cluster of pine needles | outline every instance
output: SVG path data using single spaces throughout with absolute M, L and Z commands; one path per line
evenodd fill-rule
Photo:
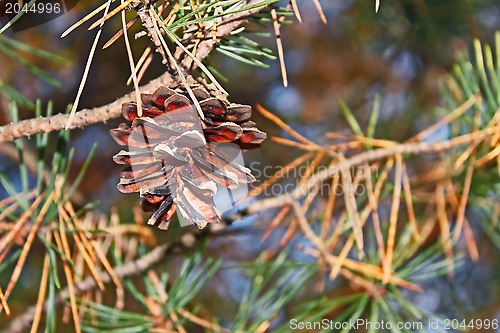
M 403 142 L 375 138 L 376 127 L 381 105 L 380 96 L 376 97 L 367 129 L 364 131 L 348 107 L 342 103 L 341 109 L 353 133 L 328 132 L 324 140 L 330 143 L 321 145 L 306 138 L 263 107 L 257 107 L 261 114 L 281 128 L 287 137 L 274 137 L 270 139 L 283 146 L 296 149 L 300 154 L 253 190 L 252 195 L 263 193 L 274 184 L 288 180 L 293 176 L 300 175 L 295 189 L 291 192 L 250 205 L 251 212 L 266 207 L 281 207 L 264 234 L 264 240 L 277 228 L 285 226 L 286 230 L 280 243 L 284 248 L 298 232 L 303 234 L 313 246 L 301 248 L 304 252 L 316 257 L 320 264 L 318 289 L 323 289 L 325 280 L 336 278 L 340 274 L 366 290 L 380 296 L 379 288 L 390 284 L 419 291 L 421 287 L 401 278 L 400 272 L 424 245 L 436 242 L 442 247 L 448 274 L 453 277 L 457 255 L 454 250 L 463 241 L 471 260 L 478 261 L 479 253 L 472 226 L 466 215 L 467 208 L 478 207 L 485 213 L 476 221 L 498 248 L 500 204 L 498 200 L 498 189 L 500 173 L 500 97 L 498 69 L 499 54 L 494 61 L 490 46 L 475 40 L 475 64 L 471 63 L 466 54 L 461 54 L 459 62 L 443 85 L 445 115 L 431 126 Z M 492 185 L 484 189 L 473 188 L 476 177 L 486 177 Z M 500 44 L 500 32 L 496 34 L 497 51 Z M 440 135 L 443 130 L 449 135 L 444 141 Z M 323 278 L 326 270 L 329 279 Z M 375 243 L 375 248 L 365 248 Z

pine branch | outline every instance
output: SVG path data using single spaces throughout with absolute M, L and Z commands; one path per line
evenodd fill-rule
M 68 123 L 69 115 L 65 114 L 58 114 L 53 116 L 30 119 L 6 125 L 0 127 L 0 143 L 14 140 L 21 137 L 29 137 L 38 133 L 47 133 L 64 129 Z M 81 110 L 76 113 L 69 129 L 79 128 L 117 118 L 121 116 L 121 105 L 134 99 L 134 92 L 131 92 L 106 105 L 90 109 Z M 267 5 L 264 5 L 223 18 L 218 28 L 217 43 L 224 36 L 228 35 L 236 28 L 247 21 L 248 17 L 262 10 Z M 176 78 L 172 77 L 171 73 L 166 72 L 159 77 L 140 87 L 140 91 L 153 91 L 161 85 L 170 86 Z M 196 58 L 200 61 L 207 57 L 216 45 L 212 39 L 207 37 L 200 42 L 196 52 Z M 189 65 L 191 58 L 185 57 L 182 61 L 183 53 L 183 49 L 177 48 L 175 52 L 175 57 L 185 66 Z M 262 0 L 251 0 L 245 5 L 250 6 L 258 4 Z M 197 64 L 193 63 L 192 67 L 195 68 Z
M 497 133 L 500 126 L 500 123 L 490 127 L 444 141 L 435 143 L 425 143 L 421 142 L 396 144 L 391 147 L 372 150 L 360 153 L 350 158 L 341 160 L 336 164 L 326 169 L 322 170 L 313 176 L 304 184 L 298 187 L 290 193 L 257 201 L 246 207 L 245 213 L 250 214 L 256 213 L 264 210 L 292 204 L 297 200 L 305 196 L 324 181 L 336 175 L 340 172 L 347 171 L 356 166 L 393 156 L 399 154 L 409 154 L 416 155 L 426 153 L 438 153 L 458 147 L 470 144 L 488 140 Z
M 6 125 L 0 127 L 0 143 L 14 140 L 21 137 L 29 137 L 38 133 L 47 133 L 64 129 L 69 119 L 69 115 L 61 113 L 53 116 L 29 119 Z M 85 109 L 77 112 L 73 120 L 69 129 L 73 129 L 107 121 L 121 116 L 121 105 L 134 99 L 134 92 L 131 92 L 111 103 L 98 107 L 90 109 Z M 141 87 L 141 91 L 152 91 L 162 85 L 168 85 L 172 84 L 173 80 L 169 73 L 164 73 L 159 77 L 151 81 L 147 84 Z
M 150 269 L 170 254 L 178 250 L 186 250 L 194 248 L 196 245 L 202 243 L 204 239 L 209 236 L 220 235 L 225 232 L 225 224 L 220 224 L 204 230 L 200 233 L 196 232 L 187 233 L 182 236 L 179 242 L 168 244 L 158 246 L 143 256 L 135 260 L 113 268 L 115 277 L 121 279 L 141 274 Z M 33 320 L 36 310 L 36 305 L 28 307 L 26 311 L 12 320 L 7 328 L 0 332 L 1 333 L 20 333 L 30 326 Z M 74 288 L 75 294 L 79 294 L 93 290 L 98 287 L 96 280 L 93 276 L 90 276 L 74 284 Z M 64 303 L 69 298 L 69 289 L 66 287 L 58 292 L 55 298 L 55 305 Z M 107 271 L 98 271 L 97 275 L 102 283 L 106 284 L 112 282 L 112 278 Z M 42 307 L 45 312 L 49 303 L 47 300 Z
M 167 254 L 176 244 L 171 245 L 167 244 L 157 247 L 146 255 L 136 260 L 125 264 L 114 269 L 115 273 L 118 278 L 124 278 L 140 274 L 149 269 L 162 260 Z M 30 326 L 36 311 L 36 304 L 27 309 L 24 313 L 15 318 L 10 324 L 2 333 L 20 333 Z M 91 275 L 85 279 L 75 284 L 75 293 L 79 294 L 97 288 L 97 284 L 95 280 Z M 59 304 L 64 303 L 69 296 L 69 288 L 64 288 L 56 295 L 55 304 Z M 102 271 L 98 273 L 98 275 L 102 282 L 107 283 L 111 282 L 111 276 L 106 272 Z M 48 306 L 48 301 L 46 301 L 44 305 L 44 310 L 46 310 Z

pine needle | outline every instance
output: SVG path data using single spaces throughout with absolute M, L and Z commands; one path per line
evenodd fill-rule
M 71 109 L 70 113 L 65 129 L 68 130 L 72 124 L 79 102 L 81 95 L 85 86 L 88 75 L 95 51 L 97 47 L 98 42 L 102 32 L 102 28 L 103 24 L 101 24 L 98 32 L 97 33 L 90 51 L 84 71 L 76 97 Z M 104 15 L 106 16 L 110 6 L 112 0 L 108 0 L 107 5 L 105 9 Z
M 144 63 L 140 70 L 138 74 L 138 78 L 139 82 L 141 81 L 146 71 L 149 67 L 153 60 L 153 54 L 150 54 Z M 127 82 L 128 86 L 130 84 L 128 80 Z
M 309 152 L 300 156 L 279 169 L 279 170 L 270 177 L 264 180 L 260 185 L 256 187 L 249 193 L 249 197 L 252 197 L 261 194 L 264 190 L 277 181 L 282 178 L 289 172 L 293 170 L 297 166 L 301 165 L 310 159 L 315 156 L 315 152 Z
M 280 29 L 280 23 L 278 22 L 278 18 L 275 9 L 272 9 L 271 12 L 276 40 L 276 42 L 278 54 L 280 65 L 282 75 L 282 79 L 284 87 L 288 87 L 288 81 L 286 68 L 284 58 L 283 46 L 282 43 Z
M 54 229 L 54 236 L 57 245 L 59 249 L 64 255 L 62 258 L 63 262 L 63 269 L 66 277 L 68 292 L 69 290 L 70 305 L 71 311 L 73 318 L 75 330 L 76 333 L 81 333 L 81 328 L 80 321 L 78 313 L 78 309 L 76 301 L 76 293 L 74 281 L 71 269 L 68 261 L 71 256 L 70 250 L 66 235 L 63 221 L 62 217 L 59 217 L 59 233 Z
M 105 254 L 99 246 L 94 242 L 94 246 L 96 253 L 109 275 L 110 275 L 111 279 L 117 288 L 117 296 L 116 307 L 120 309 L 124 307 L 124 289 L 120 279 L 117 276 L 107 258 Z
M 151 51 L 152 50 L 149 46 L 148 48 L 146 48 L 136 64 L 135 68 L 138 69 L 142 68 L 143 64 L 147 63 L 146 62 L 146 59 L 148 59 L 148 56 L 152 56 Z M 127 85 L 128 85 L 132 82 L 133 78 L 133 77 L 132 73 L 127 80 Z M 140 78 L 140 73 L 138 76 L 138 80 L 140 81 L 139 76 Z M 142 69 L 139 71 L 142 72 Z
M 499 221 L 498 217 L 500 216 L 500 202 L 495 202 L 494 205 L 493 212 L 491 220 L 491 226 L 497 229 Z
M 410 182 L 406 166 L 406 164 L 403 164 L 403 173 L 402 182 L 405 199 L 410 225 L 412 229 L 413 234 L 415 241 L 420 242 L 421 236 L 417 225 L 416 218 L 413 206 L 413 202 L 411 189 Z
M 374 188 L 374 194 L 376 198 L 379 198 L 384 184 L 388 177 L 389 173 L 392 169 L 394 165 L 394 158 L 390 157 L 387 161 L 385 165 L 384 169 L 378 178 Z
M 349 150 L 360 148 L 366 145 L 360 140 L 355 140 L 357 141 L 351 141 L 343 143 L 330 145 L 328 148 L 332 151 L 336 151 L 335 152 L 339 151 L 343 151 L 344 153 Z
M 475 262 L 479 260 L 479 254 L 477 245 L 474 234 L 467 219 L 465 219 L 463 228 L 465 240 L 467 246 L 468 252 L 471 258 L 471 260 Z
M 129 63 L 134 84 L 137 107 L 138 115 L 140 118 L 142 115 L 142 102 L 141 95 L 139 87 L 139 83 L 137 77 L 135 62 L 133 58 L 133 54 L 131 48 L 130 43 L 127 32 L 127 26 L 125 14 L 125 10 L 121 12 L 122 22 L 122 28 L 126 47 Z M 122 7 L 125 4 L 122 0 Z M 127 2 L 130 3 L 130 1 Z
M 332 233 L 329 240 L 328 238 L 326 242 L 327 250 L 330 252 L 332 252 L 339 240 L 343 230 L 345 229 L 345 223 L 347 219 L 347 214 L 346 210 L 343 210 L 341 214 L 337 220 L 337 222 Z M 338 176 L 334 176 L 334 178 L 337 178 L 340 182 L 340 177 Z
M 84 232 L 85 227 L 77 217 L 77 215 L 72 206 L 68 200 L 65 205 L 65 209 L 73 218 L 72 220 L 68 220 L 68 223 L 72 221 L 74 225 L 72 229 L 75 235 L 79 236 L 83 245 L 84 245 L 85 249 L 89 254 L 93 261 L 97 260 L 94 247 L 90 242 L 89 238 L 91 237 L 90 234 Z
M 168 56 L 170 61 L 170 64 L 174 66 L 181 81 L 185 87 L 191 99 L 194 103 L 197 110 L 200 118 L 204 121 L 205 117 L 200 105 L 189 84 L 182 70 L 176 60 L 173 56 L 160 31 L 157 24 L 157 20 L 153 20 L 154 28 L 162 45 Z M 158 16 L 151 7 L 149 13 L 151 17 Z
M 29 252 L 37 234 L 38 229 L 40 226 L 46 214 L 52 203 L 53 197 L 53 193 L 51 193 L 42 207 L 28 235 L 24 244 L 23 243 L 22 251 L 14 270 L 11 275 L 10 280 L 7 286 L 5 293 L 5 299 L 8 299 L 19 278 L 29 253 Z
M 306 170 L 304 174 L 300 175 L 301 178 L 299 182 L 299 186 L 301 186 L 305 184 L 313 173 L 316 168 L 326 156 L 327 152 L 326 150 L 322 150 L 324 151 L 320 151 L 310 164 L 308 165 Z
M 378 212 L 378 204 L 379 198 L 375 196 L 372 182 L 372 178 L 370 166 L 366 163 L 365 167 L 368 173 L 366 177 L 366 186 L 368 201 L 372 211 L 372 217 L 377 244 L 380 255 L 382 266 L 386 265 L 386 252 L 384 246 L 384 240 L 381 226 L 380 219 Z
M 170 318 L 172 321 L 175 327 L 179 333 L 187 333 L 186 329 L 183 326 L 180 320 L 175 312 L 171 309 L 168 310 L 168 311 Z
M 453 250 L 451 237 L 450 232 L 450 227 L 447 215 L 446 208 L 446 201 L 444 193 L 445 189 L 442 182 L 438 182 L 435 190 L 438 222 L 439 222 L 441 240 L 442 242 L 449 270 L 449 276 L 452 277 L 454 264 L 453 263 Z
M 109 39 L 102 48 L 103 49 L 105 49 L 112 45 L 117 39 L 123 35 L 123 29 L 120 29 L 113 37 Z M 126 27 L 127 31 L 138 19 L 138 17 L 136 17 L 127 23 Z M 150 48 L 146 49 L 147 50 Z
M 350 237 L 346 242 L 341 251 L 337 257 L 334 264 L 331 269 L 329 277 L 331 281 L 332 280 L 336 278 L 340 272 L 345 261 L 354 243 L 354 237 Z
M 301 16 L 300 11 L 297 4 L 297 0 L 291 0 L 291 2 L 292 8 L 297 19 L 300 23 L 302 23 L 302 19 Z
M 457 219 L 453 237 L 454 241 L 457 241 L 460 237 L 464 222 L 465 216 L 465 212 L 468 200 L 470 188 L 471 188 L 473 174 L 475 169 L 474 166 L 476 159 L 476 151 L 475 149 L 469 161 L 469 164 L 467 168 L 463 186 L 462 194 L 457 212 Z
M 229 333 L 229 331 L 223 328 L 216 324 L 210 322 L 193 314 L 182 308 L 181 308 L 177 310 L 177 312 L 190 321 L 194 323 L 211 331 L 225 333 Z
M 15 243 L 16 242 L 10 242 L 3 250 L 3 251 L 0 255 L 0 262 L 1 264 L 10 253 L 10 251 L 12 247 Z
M 10 196 L 0 201 L 0 207 L 3 207 L 12 204 L 16 205 L 16 210 L 19 206 L 18 203 L 19 199 L 24 198 L 26 198 L 25 197 L 24 193 L 18 193 L 18 194 L 14 196 Z M 28 195 L 27 199 L 31 200 L 33 198 L 36 196 L 36 190 L 34 189 L 28 193 Z M 10 212 L 6 215 L 5 216 L 5 211 L 0 214 L 0 221 L 2 221 Z M 10 209 L 10 206 L 9 208 L 6 209 Z
M 10 315 L 10 309 L 8 305 L 7 301 L 1 287 L 0 288 L 0 301 L 1 305 L 5 311 L 7 315 Z
M 364 137 L 363 131 L 362 130 L 358 122 L 350 109 L 344 101 L 341 101 L 339 104 L 341 112 L 355 134 L 360 137 Z
M 165 25 L 162 20 L 157 13 L 151 10 L 155 17 L 155 18 L 160 24 L 162 28 L 169 37 L 171 39 L 176 43 L 176 45 L 184 51 L 199 67 L 208 77 L 215 85 L 219 90 L 225 94 L 228 94 L 226 90 L 220 84 L 212 74 L 201 61 L 182 44 L 178 39 Z
M 303 144 L 296 141 L 291 140 L 279 137 L 273 137 L 275 136 L 271 137 L 271 141 L 290 147 L 292 147 L 300 149 L 306 151 L 316 151 L 317 153 L 318 149 L 317 146 L 312 146 Z
M 91 30 L 97 27 L 98 26 L 102 26 L 104 23 L 106 21 L 118 13 L 124 10 L 133 0 L 125 0 L 125 2 L 121 1 L 123 2 L 117 7 L 102 18 L 91 25 L 88 29 L 89 30 Z
M 101 11 L 105 9 L 107 5 L 108 4 L 104 3 L 96 9 L 74 24 L 65 31 L 63 33 L 60 38 L 63 38 L 82 24 L 84 23 L 97 14 Z
M 287 205 L 282 207 L 278 213 L 274 218 L 273 220 L 266 229 L 261 238 L 261 241 L 265 241 L 268 237 L 279 225 L 288 214 L 290 210 L 290 207 L 291 206 Z
M 366 146 L 368 148 L 374 148 L 372 147 L 381 148 L 387 148 L 395 146 L 397 143 L 393 141 L 381 139 L 372 139 L 362 136 L 355 136 L 355 141 L 354 142 L 359 142 Z M 354 146 L 350 148 L 355 148 L 355 145 L 351 145 Z
M 387 251 L 386 249 L 387 256 L 384 268 L 384 276 L 383 283 L 388 283 L 389 278 L 392 273 L 392 261 L 394 252 L 395 242 L 397 223 L 399 216 L 399 207 L 401 203 L 401 193 L 402 181 L 403 167 L 402 156 L 399 154 L 395 154 L 395 174 L 394 179 L 393 198 L 391 207 L 391 211 L 389 221 L 389 227 L 387 241 Z
M 25 224 L 28 220 L 34 213 L 36 209 L 43 199 L 45 195 L 40 195 L 33 203 L 26 212 L 24 212 L 15 224 L 14 228 L 13 228 L 5 235 L 0 239 L 0 254 L 6 253 L 6 249 L 8 245 L 13 241 L 17 234 L 21 231 Z
M 465 211 L 467 204 L 473 175 L 475 168 L 476 159 L 477 153 L 476 149 L 480 142 L 475 143 L 470 145 L 470 147 L 466 151 L 468 154 L 471 147 L 473 149 L 470 152 L 469 164 L 467 168 L 462 191 L 462 195 L 460 201 L 457 211 L 457 217 L 456 226 L 454 231 L 453 240 L 456 241 L 459 239 L 464 223 L 465 217 Z M 480 125 L 481 121 L 481 109 L 478 107 L 475 115 L 474 130 L 475 131 L 479 130 Z M 461 158 L 465 154 L 462 154 L 457 160 Z
M 381 298 L 382 294 L 382 292 L 378 290 L 383 288 L 378 288 L 377 285 L 370 281 L 352 273 L 352 272 L 346 269 L 342 269 L 340 273 L 342 274 L 342 276 L 354 284 L 359 286 L 366 290 L 366 291 L 369 295 L 375 299 Z
M 440 128 L 444 126 L 457 119 L 466 112 L 474 105 L 481 106 L 482 100 L 480 93 L 477 93 L 469 98 L 457 108 L 435 123 L 431 126 L 420 132 L 408 140 L 408 142 L 412 142 L 421 141 L 426 137 L 433 133 Z
M 278 249 L 283 249 L 288 244 L 295 233 L 295 230 L 296 232 L 298 226 L 297 219 L 295 218 L 293 218 L 291 223 L 287 229 L 285 233 L 281 239 L 279 245 Z
M 355 195 L 355 188 L 352 183 L 352 180 L 350 170 L 342 168 L 340 171 L 343 185 L 344 187 L 344 198 L 349 219 L 352 225 L 352 228 L 358 251 L 359 258 L 363 258 L 365 254 L 364 253 L 364 244 L 362 227 L 362 223 L 360 219 L 359 214 L 357 207 Z M 342 154 L 338 154 L 339 160 L 341 163 L 345 163 L 345 158 Z
M 351 217 L 351 221 L 353 224 L 352 230 L 353 230 L 348 239 L 345 243 L 338 257 L 338 259 L 332 267 L 330 274 L 330 279 L 334 279 L 341 272 L 341 268 L 343 263 L 353 246 L 355 241 L 358 243 L 359 241 L 359 232 L 364 226 L 369 215 L 370 210 L 370 206 L 366 206 L 361 218 L 358 217 L 358 221 L 355 223 Z M 347 189 L 347 191 L 354 192 L 354 190 L 358 185 L 361 178 L 356 175 L 355 181 L 351 183 Z M 345 216 L 350 216 L 348 205 L 346 201 L 346 210 L 347 214 Z M 360 252 L 360 257 L 364 256 L 362 250 Z M 360 227 L 355 227 L 354 223 L 358 226 Z M 342 184 L 345 186 L 345 183 Z M 363 241 L 361 238 L 361 242 Z M 359 251 L 359 245 L 358 248 Z
M 213 20 L 212 35 L 212 43 L 215 45 L 217 42 L 218 25 L 217 24 L 219 20 L 220 19 L 215 19 Z M 216 6 L 214 10 L 214 14 L 217 15 L 219 15 L 223 13 L 223 10 L 221 6 Z M 197 46 L 200 41 L 200 39 L 198 39 L 197 38 L 195 47 Z
M 306 170 L 302 176 L 299 182 L 299 186 L 304 185 L 310 178 L 316 168 L 319 164 L 324 158 L 327 154 L 326 150 L 319 153 L 308 166 Z M 302 208 L 306 213 L 309 208 L 320 192 L 320 187 L 317 187 L 310 192 L 309 192 L 302 206 Z M 294 234 L 297 227 L 296 221 L 293 222 L 289 229 L 290 238 L 280 244 L 284 248 L 289 241 Z M 283 236 L 283 241 L 285 238 Z
M 272 323 L 268 320 L 264 321 L 256 328 L 255 333 L 263 333 L 268 332 L 268 329 L 271 324 Z
M 122 247 L 123 249 L 122 235 L 114 232 L 113 236 L 114 252 L 114 256 L 121 259 L 122 257 Z M 111 215 L 110 222 L 113 227 L 118 227 L 120 224 L 120 219 L 117 207 L 114 205 L 111 209 Z
M 336 198 L 336 190 L 338 186 L 340 178 L 333 176 L 330 184 L 331 188 L 328 199 L 324 214 L 322 221 L 321 238 L 325 242 L 330 224 L 331 219 L 333 215 L 333 210 L 335 206 Z
M 69 230 L 73 231 L 73 238 L 79 254 L 82 256 L 84 261 L 89 269 L 91 274 L 94 278 L 100 290 L 105 290 L 104 285 L 98 274 L 98 270 L 95 263 L 95 259 L 92 258 L 88 250 L 83 243 L 78 232 L 74 228 L 70 228 L 70 217 L 64 209 L 60 203 L 58 209 L 59 214 L 65 222 Z
M 373 104 L 372 112 L 371 112 L 368 126 L 367 131 L 367 135 L 366 135 L 368 139 L 373 139 L 380 112 L 381 102 L 381 98 L 379 94 L 376 94 Z M 369 144 L 368 148 L 370 149 L 372 148 Z
M 39 290 L 36 306 L 36 309 L 31 328 L 30 333 L 35 333 L 37 332 L 40 321 L 43 311 L 48 279 L 50 268 L 50 260 L 48 252 L 46 252 L 44 258 L 42 273 Z M 50 243 L 50 232 L 47 237 L 48 237 L 47 241 Z
M 143 244 L 149 244 L 152 248 L 156 246 L 155 241 L 151 242 L 149 238 L 143 233 L 139 232 L 140 238 L 133 237 L 129 242 L 128 249 L 125 257 L 123 262 L 129 262 L 133 260 L 137 254 L 139 242 Z M 133 212 L 135 224 L 131 226 L 136 227 L 141 230 L 150 231 L 151 229 L 144 229 L 145 223 L 144 218 L 142 213 L 142 209 L 139 207 L 134 207 Z
M 489 162 L 499 157 L 500 153 L 500 146 L 498 146 L 492 150 L 476 161 L 475 167 L 478 168 L 480 168 L 487 164 Z
M 288 125 L 284 122 L 281 119 L 262 107 L 259 103 L 256 107 L 256 108 L 262 115 L 273 122 L 293 137 L 304 144 L 316 147 L 319 149 L 323 148 L 319 146 L 306 138 L 294 130 Z
M 325 24 L 327 24 L 327 20 L 324 14 L 323 10 L 319 1 L 320 0 L 313 0 L 314 3 L 322 21 Z
M 470 227 L 470 225 L 466 217 L 464 217 L 463 232 L 464 230 L 464 237 L 468 252 L 470 256 L 473 261 L 478 261 L 479 255 L 477 245 L 474 235 Z M 454 185 L 449 177 L 446 186 L 447 198 L 453 210 L 458 210 L 460 204 L 457 196 L 455 192 Z
M 326 250 L 321 240 L 317 237 L 307 221 L 298 203 L 294 202 L 293 205 L 294 211 L 298 219 L 299 224 L 304 234 L 313 244 L 318 249 L 304 248 L 304 252 L 308 253 L 317 257 L 322 256 L 326 259 L 329 264 L 333 266 L 339 258 L 337 256 L 333 255 Z M 354 271 L 364 274 L 378 280 L 382 280 L 384 276 L 383 272 L 380 268 L 367 263 L 363 263 L 347 258 L 343 262 L 343 266 L 348 269 Z M 422 288 L 417 285 L 399 278 L 393 275 L 391 275 L 388 282 L 416 291 L 421 292 Z

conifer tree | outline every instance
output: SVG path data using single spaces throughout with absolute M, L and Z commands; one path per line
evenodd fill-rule
M 376 332 L 499 331 L 498 290 L 498 253 L 500 246 L 500 38 L 496 1 L 355 1 L 343 4 L 325 0 L 157 0 L 33 1 L 0 1 L 0 117 L 0 332 Z M 259 83 L 244 79 L 252 69 L 263 68 L 279 73 L 281 95 L 266 99 L 256 93 Z M 445 301 L 469 290 L 464 280 L 486 264 L 488 273 L 477 277 L 485 297 L 457 305 Z M 349 41 L 367 45 L 354 60 L 342 53 Z M 308 102 L 295 103 L 297 87 L 303 86 L 315 92 Z M 325 33 L 338 54 L 326 53 Z M 323 115 L 339 125 L 313 123 Z M 356 82 L 339 81 L 336 70 L 347 77 L 359 78 Z M 82 66 L 67 70 L 72 58 L 80 59 Z M 54 51 L 53 43 L 61 43 L 63 52 Z M 101 94 L 115 101 L 102 104 Z M 113 192 L 100 184 L 113 182 Z M 334 21 L 348 15 L 348 24 Z M 315 57 L 300 56 L 304 49 Z M 126 86 L 126 95 L 114 92 Z M 363 73 L 346 75 L 353 68 Z

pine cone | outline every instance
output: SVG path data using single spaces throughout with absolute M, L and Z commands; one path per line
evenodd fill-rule
M 141 205 L 144 211 L 155 211 L 147 223 L 156 225 L 161 229 L 167 229 L 177 210 L 182 218 L 200 228 L 204 228 L 207 224 L 220 222 L 221 215 L 214 202 L 214 196 L 221 187 L 232 189 L 255 180 L 249 169 L 235 161 L 235 157 L 239 151 L 234 149 L 235 144 L 243 149 L 256 148 L 266 138 L 266 134 L 255 127 L 255 123 L 249 121 L 251 114 L 251 106 L 229 103 L 224 96 L 215 90 L 210 93 L 206 86 L 192 82 L 192 90 L 203 113 L 204 120 L 199 117 L 194 104 L 186 90 L 181 85 L 174 88 L 160 87 L 152 94 L 142 94 L 142 116 L 139 117 L 136 103 L 126 103 L 122 105 L 122 114 L 132 125 L 123 124 L 109 132 L 118 144 L 129 147 L 129 151 L 122 150 L 112 158 L 116 163 L 127 165 L 122 172 L 118 190 L 124 193 L 139 192 L 142 199 Z M 233 144 L 233 150 L 227 147 Z

